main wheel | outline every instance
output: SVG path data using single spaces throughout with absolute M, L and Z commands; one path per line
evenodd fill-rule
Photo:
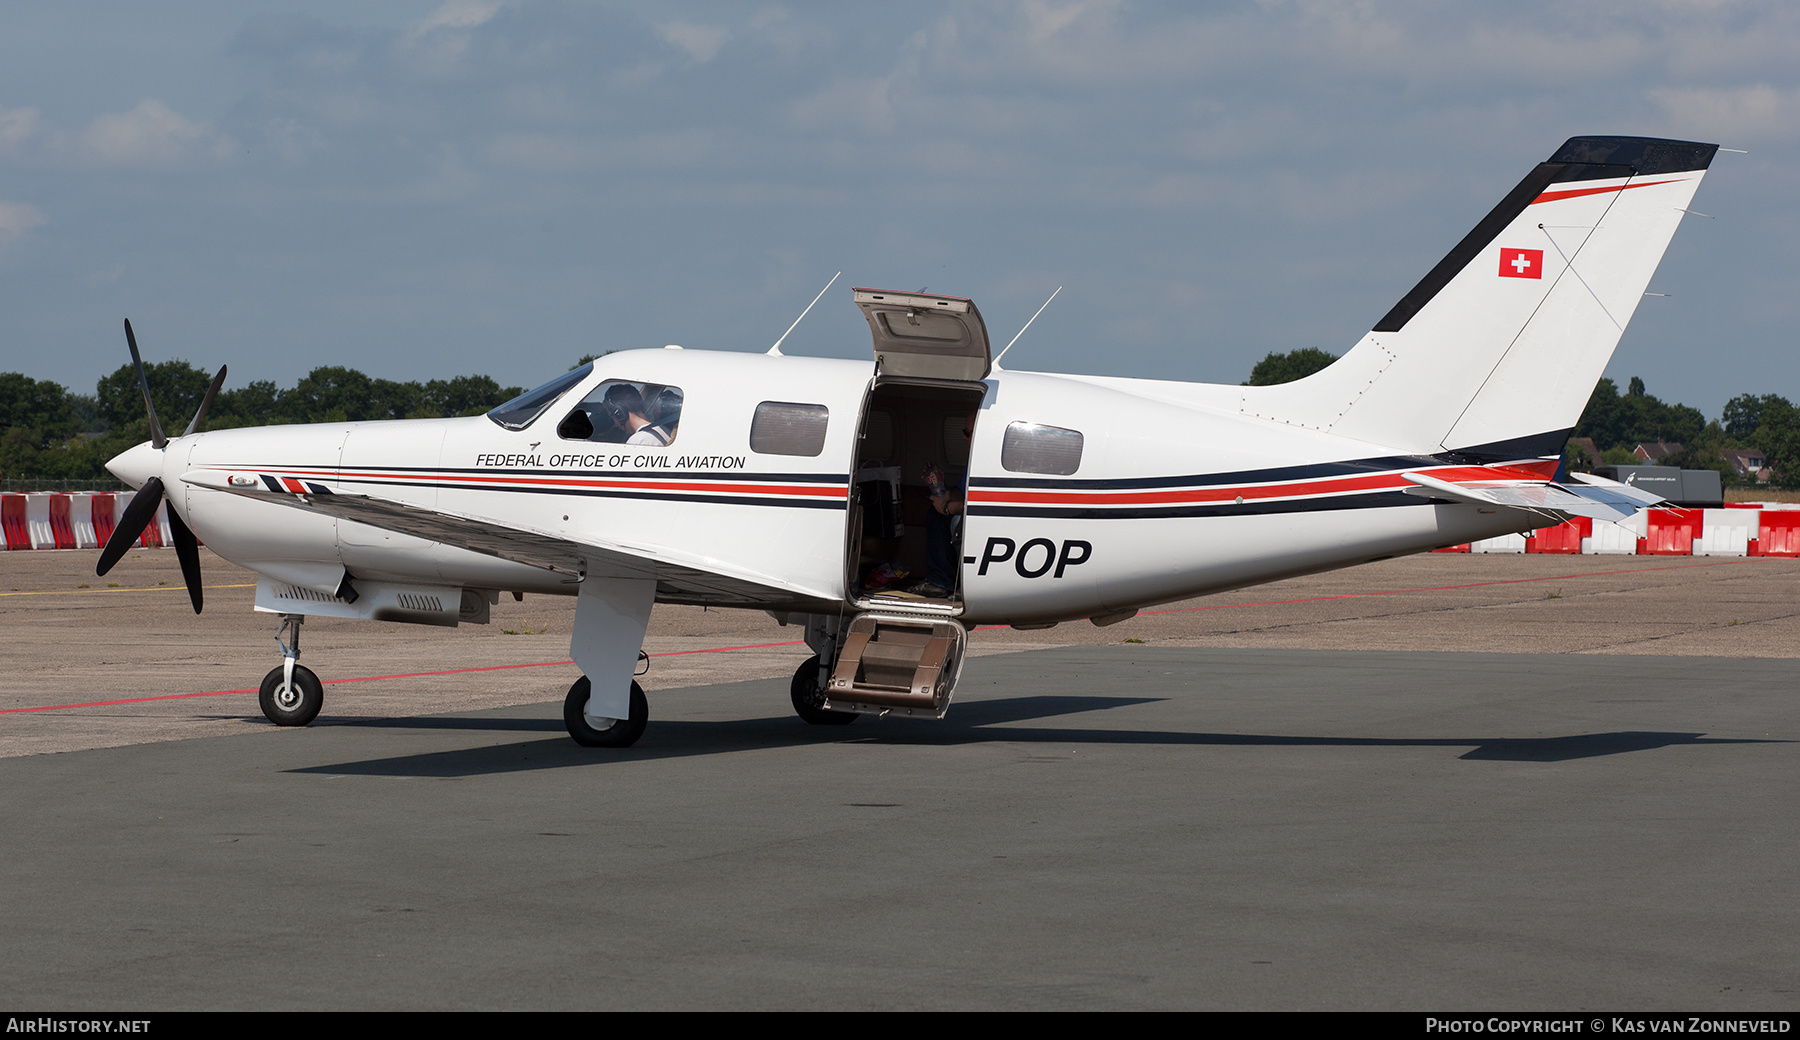
M 802 664 L 795 673 L 791 685 L 791 698 L 795 711 L 805 722 L 816 725 L 843 725 L 855 721 L 857 713 L 830 710 L 823 707 L 825 698 L 818 682 L 821 665 L 819 658 L 814 656 Z
M 323 698 L 322 685 L 314 673 L 306 667 L 294 664 L 291 685 L 284 685 L 284 666 L 278 666 L 267 674 L 261 685 L 259 699 L 261 710 L 270 721 L 280 726 L 305 726 L 315 719 L 322 707 Z
M 565 700 L 564 716 L 566 728 L 573 739 L 582 746 L 623 748 L 632 746 L 642 735 L 648 722 L 648 708 L 646 696 L 638 683 L 632 681 L 629 702 L 629 718 L 614 721 L 606 729 L 597 729 L 588 722 L 584 710 L 591 695 L 591 681 L 584 675 L 572 685 Z

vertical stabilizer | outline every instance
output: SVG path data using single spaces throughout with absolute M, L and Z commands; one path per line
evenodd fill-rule
M 1415 453 L 1455 451 L 1520 458 L 1558 455 L 1638 304 L 1717 147 L 1709 144 L 1626 137 L 1576 137 L 1532 171 L 1344 357 L 1323 371 L 1291 384 L 1243 388 L 1241 411 L 1268 419 L 1325 430 Z

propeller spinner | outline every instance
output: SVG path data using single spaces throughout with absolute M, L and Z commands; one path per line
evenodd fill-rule
M 166 495 L 162 478 L 152 475 L 145 480 L 124 511 L 101 553 L 95 574 L 104 576 L 139 539 Z M 183 577 L 195 612 L 201 613 L 203 600 L 197 538 L 176 510 L 170 509 L 167 515 Z M 146 374 L 129 319 L 124 324 L 128 346 L 139 381 L 149 419 L 151 434 L 148 450 L 159 454 L 157 459 L 147 460 L 154 469 L 161 469 L 160 454 L 170 442 L 163 432 L 152 402 Z M 197 431 L 226 376 L 227 368 L 222 366 L 212 381 L 192 420 L 180 436 L 185 437 Z M 145 447 L 141 445 L 126 454 L 141 453 Z

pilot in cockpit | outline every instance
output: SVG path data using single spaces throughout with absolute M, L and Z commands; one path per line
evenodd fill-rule
M 665 387 L 656 393 L 648 411 L 648 422 L 633 433 L 626 443 L 641 445 L 665 445 L 671 443 L 675 438 L 680 420 L 683 401 L 683 392 L 675 387 Z

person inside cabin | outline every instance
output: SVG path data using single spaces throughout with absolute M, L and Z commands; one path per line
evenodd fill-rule
M 927 571 L 925 580 L 905 590 L 909 594 L 929 599 L 947 599 L 953 596 L 956 584 L 961 522 L 966 503 L 967 473 L 953 487 L 949 484 L 942 468 L 934 463 L 928 466 L 924 475 L 930 496 L 931 511 L 927 514 L 926 533 L 926 555 Z M 976 413 L 970 412 L 962 421 L 961 434 L 967 443 L 972 437 Z
M 592 440 L 611 443 L 657 445 L 666 444 L 667 440 L 641 432 L 651 424 L 641 391 L 633 384 L 620 382 L 612 384 L 606 389 L 597 418 L 603 419 Z
M 683 391 L 674 387 L 663 387 L 654 396 L 649 408 L 649 423 L 633 433 L 626 443 L 631 444 L 666 445 L 674 441 L 680 420 L 683 401 Z

